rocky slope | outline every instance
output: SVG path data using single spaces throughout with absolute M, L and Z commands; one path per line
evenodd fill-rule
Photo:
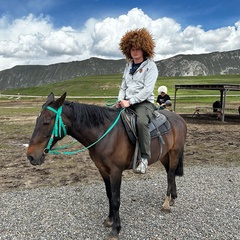
M 0 71 L 0 90 L 4 90 L 8 89 L 43 85 L 60 81 L 71 79 L 78 77 L 90 75 L 118 74 L 122 74 L 126 63 L 124 59 L 118 60 L 107 60 L 96 58 L 91 58 L 86 60 L 66 63 L 61 63 L 49 65 L 32 65 L 16 66 L 10 69 Z M 158 61 L 156 63 L 159 70 L 159 76 L 202 76 L 213 75 L 236 74 L 240 74 L 240 50 L 233 50 L 235 51 L 221 52 L 215 52 L 207 54 L 191 55 L 178 55 L 164 60 Z

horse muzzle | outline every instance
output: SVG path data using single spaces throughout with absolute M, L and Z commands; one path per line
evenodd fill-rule
M 38 165 L 40 165 L 44 163 L 45 155 L 46 154 L 42 154 L 40 158 L 38 159 L 34 158 L 33 156 L 29 155 L 27 157 L 30 163 L 35 166 Z

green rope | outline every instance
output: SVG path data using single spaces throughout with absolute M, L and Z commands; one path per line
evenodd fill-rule
M 93 146 L 104 138 L 114 127 L 117 123 L 121 115 L 121 114 L 125 109 L 124 107 L 119 113 L 117 117 L 113 123 L 103 135 L 96 141 L 88 146 L 75 151 L 70 151 L 72 152 L 66 151 L 62 152 L 58 151 L 56 151 L 57 148 L 49 150 L 49 152 L 47 153 L 53 154 L 60 155 L 58 154 L 71 155 L 81 152 L 82 152 L 88 149 Z M 54 110 L 56 111 L 55 108 Z
M 79 142 L 76 140 L 72 142 L 62 146 L 55 147 L 54 150 L 66 149 L 71 146 Z
M 114 99 L 109 99 L 111 100 L 106 100 L 106 101 L 105 105 L 108 106 L 112 106 L 116 104 L 118 100 Z

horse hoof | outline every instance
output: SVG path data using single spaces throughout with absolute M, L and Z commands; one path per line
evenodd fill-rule
M 115 235 L 111 232 L 107 238 L 105 239 L 108 240 L 119 240 L 120 239 L 118 234 L 117 236 Z
M 108 218 L 104 220 L 103 225 L 106 227 L 112 227 L 113 223 L 114 222 L 110 221 Z
M 170 213 L 171 211 L 171 209 L 170 208 L 166 208 L 162 207 L 161 210 L 162 212 L 166 213 Z
M 170 206 L 173 206 L 175 202 L 174 203 L 174 199 L 171 199 L 169 203 Z
M 117 237 L 110 236 L 105 239 L 107 240 L 119 240 L 121 238 Z

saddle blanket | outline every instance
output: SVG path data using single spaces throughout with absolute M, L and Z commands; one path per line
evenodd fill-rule
M 158 137 L 160 138 L 161 136 L 171 130 L 171 128 L 170 124 L 165 115 L 161 113 L 157 110 L 155 110 L 153 114 L 153 116 L 152 120 L 148 125 L 150 133 L 151 139 Z M 138 138 L 137 134 L 136 125 L 136 114 L 135 112 L 131 110 L 132 111 L 127 110 L 129 111 L 124 111 L 121 116 L 121 118 L 126 130 L 126 132 L 130 140 L 133 144 L 136 144 L 136 139 Z

